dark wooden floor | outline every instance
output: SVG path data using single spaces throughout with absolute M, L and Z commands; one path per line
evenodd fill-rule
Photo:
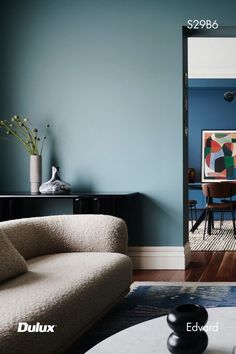
M 226 281 L 236 281 L 236 252 L 192 252 L 191 257 L 191 262 L 186 270 L 138 270 L 134 271 L 133 281 L 199 281 L 203 282 Z

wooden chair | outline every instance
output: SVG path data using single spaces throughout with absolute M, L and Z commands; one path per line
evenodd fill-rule
M 228 182 L 215 182 L 211 183 L 207 183 L 202 185 L 203 194 L 206 196 L 206 212 L 204 230 L 203 239 L 205 239 L 206 226 L 208 222 L 208 234 L 211 234 L 211 228 L 213 225 L 213 211 L 222 212 L 231 212 L 233 225 L 234 237 L 236 238 L 235 216 L 234 212 L 235 206 L 231 199 L 235 192 L 235 184 Z M 224 199 L 224 201 L 214 201 L 215 198 Z
M 233 195 L 236 195 L 236 183 L 235 181 L 233 181 L 229 183 L 232 183 Z M 221 212 L 220 226 L 220 230 L 222 228 L 224 220 L 224 212 Z M 232 202 L 234 210 L 236 210 L 236 200 L 233 200 Z M 221 202 L 225 203 L 226 202 L 230 202 L 226 199 L 222 199 Z

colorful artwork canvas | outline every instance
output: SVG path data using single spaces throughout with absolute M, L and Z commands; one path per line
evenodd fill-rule
M 213 182 L 224 181 L 231 180 L 236 181 L 236 130 L 203 130 L 202 133 L 202 182 Z

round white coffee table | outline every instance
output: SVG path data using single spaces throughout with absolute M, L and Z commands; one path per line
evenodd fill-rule
M 167 339 L 172 330 L 167 326 L 166 315 L 152 320 L 146 321 L 126 329 L 113 335 L 95 346 L 86 353 L 90 354 L 166 354 L 170 354 L 167 348 Z M 209 340 L 208 349 L 204 352 L 207 354 L 232 354 L 233 348 L 236 344 L 236 307 L 223 307 L 219 308 L 215 308 L 207 309 L 209 316 L 207 325 L 215 326 L 218 322 L 218 332 L 209 331 L 207 332 Z

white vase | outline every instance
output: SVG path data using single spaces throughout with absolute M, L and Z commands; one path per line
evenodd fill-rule
M 30 186 L 31 194 L 39 194 L 39 188 L 41 184 L 42 180 L 42 157 L 38 155 L 31 155 L 30 158 Z

